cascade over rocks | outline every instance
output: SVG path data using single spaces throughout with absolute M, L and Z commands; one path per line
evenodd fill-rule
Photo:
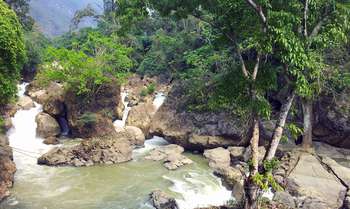
M 73 137 L 85 138 L 98 137 L 109 135 L 112 132 L 114 132 L 114 127 L 112 121 L 116 116 L 118 105 L 121 101 L 120 94 L 120 87 L 115 80 L 115 82 L 103 84 L 95 95 L 91 95 L 85 100 L 83 96 L 79 96 L 74 92 L 69 90 L 65 90 L 61 84 L 52 82 L 47 88 L 41 89 L 35 81 L 28 85 L 26 93 L 39 103 L 43 104 L 43 111 L 56 119 L 63 118 L 67 120 L 69 128 Z
M 41 164 L 51 166 L 74 166 L 78 167 L 85 166 L 91 166 L 97 164 L 113 164 L 126 162 L 132 160 L 132 148 L 129 143 L 126 137 L 121 134 L 116 133 L 111 135 L 99 138 L 91 138 L 91 139 L 82 141 L 79 145 L 67 146 L 58 147 L 54 148 L 47 153 L 42 156 L 38 159 L 38 164 Z
M 164 136 L 164 138 L 172 143 L 178 144 L 190 150 L 197 150 L 202 151 L 206 149 L 214 148 L 224 146 L 224 147 L 241 145 L 242 146 L 247 145 L 246 136 L 249 130 L 248 125 L 237 117 L 234 117 L 224 112 L 191 112 L 187 111 L 186 98 L 183 87 L 179 84 L 174 85 L 165 102 L 156 113 L 152 120 L 150 131 L 151 135 L 157 135 Z
M 33 101 L 30 97 L 26 96 L 22 96 L 24 97 L 19 98 L 18 102 L 15 104 L 20 108 L 26 110 L 28 110 L 34 107 L 35 106 Z

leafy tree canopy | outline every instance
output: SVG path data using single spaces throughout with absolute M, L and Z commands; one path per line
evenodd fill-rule
M 15 13 L 2 1 L 0 1 L 0 105 L 3 105 L 10 101 L 16 94 L 17 90 L 17 81 L 19 78 L 19 73 L 22 66 L 25 60 L 25 50 L 23 34 L 21 25 L 18 20 Z

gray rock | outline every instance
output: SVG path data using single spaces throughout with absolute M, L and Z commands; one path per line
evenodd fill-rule
M 35 107 L 35 105 L 33 101 L 30 97 L 26 96 L 24 96 L 20 98 L 17 103 L 17 106 L 22 109 L 27 110 L 31 109 L 31 108 Z
M 156 111 L 156 109 L 154 105 L 151 102 L 147 103 L 143 103 L 139 104 L 131 109 L 128 116 L 127 123 L 128 126 L 133 126 L 137 127 L 141 129 L 146 136 L 147 134 L 148 136 L 151 123 L 151 121 Z
M 177 209 L 179 208 L 177 204 L 175 199 L 169 196 L 163 192 L 159 190 L 155 191 L 150 194 L 151 201 L 153 206 L 157 209 Z
M 170 170 L 174 170 L 180 167 L 186 165 L 194 163 L 190 159 L 183 155 L 182 154 L 184 151 L 183 147 L 182 147 L 178 145 L 171 144 L 164 146 L 155 148 L 149 152 L 149 154 L 144 158 L 148 160 L 159 161 L 163 161 L 165 167 Z
M 231 146 L 232 147 L 228 147 L 228 151 L 230 152 L 231 159 L 237 161 L 244 161 L 244 154 L 246 149 L 245 147 Z
M 127 126 L 126 125 L 125 130 L 130 136 L 130 143 L 133 145 L 140 146 L 144 145 L 145 140 L 145 136 L 143 132 L 140 128 L 132 126 Z
M 229 167 L 230 165 L 231 160 L 230 157 L 230 153 L 228 150 L 221 147 L 213 149 L 205 150 L 203 156 L 209 160 L 209 166 L 214 169 L 223 168 Z
M 300 155 L 298 163 L 287 178 L 286 181 L 287 184 L 286 187 L 290 194 L 299 198 L 303 197 L 303 199 L 307 198 L 311 200 L 304 204 L 303 208 L 316 208 L 312 205 L 319 205 L 321 209 L 322 207 L 320 206 L 325 205 L 329 208 L 339 208 L 342 206 L 345 195 L 347 188 L 342 185 L 334 175 L 330 173 L 324 168 L 316 157 L 310 154 L 304 153 Z
M 52 166 L 89 166 L 97 164 L 115 164 L 124 162 L 132 160 L 132 148 L 127 140 L 122 136 L 115 135 L 111 136 L 107 136 L 99 138 L 94 138 L 87 140 L 82 141 L 79 145 L 67 146 L 58 147 L 54 148 L 47 153 L 42 156 L 38 159 L 38 164 L 42 164 Z
M 56 145 L 60 143 L 58 139 L 55 137 L 49 137 L 45 139 L 44 139 L 43 143 L 49 145 Z
M 39 136 L 45 138 L 58 136 L 60 134 L 61 130 L 59 125 L 55 118 L 52 117 L 48 114 L 44 113 L 41 113 L 36 116 L 37 129 L 36 129 L 38 137 Z
M 273 198 L 273 201 L 275 201 L 279 203 L 283 203 L 282 204 L 287 206 L 291 208 L 296 208 L 296 204 L 294 198 L 287 192 L 283 191 L 279 191 L 277 192 L 276 192 Z

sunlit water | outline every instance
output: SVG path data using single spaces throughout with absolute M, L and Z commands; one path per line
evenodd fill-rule
M 160 137 L 155 137 L 145 142 L 145 147 L 134 151 L 134 160 L 123 164 L 104 166 L 97 166 L 80 168 L 68 167 L 54 167 L 40 166 L 36 164 L 36 158 L 54 146 L 43 145 L 42 140 L 35 135 L 36 124 L 35 117 L 41 110 L 41 106 L 36 103 L 36 107 L 26 111 L 21 110 L 16 113 L 13 119 L 14 127 L 8 133 L 10 144 L 14 149 L 14 159 L 18 169 L 15 176 L 15 184 L 12 190 L 12 196 L 0 205 L 0 209 L 146 209 L 153 208 L 148 201 L 150 192 L 156 189 L 160 189 L 175 197 L 181 209 L 190 209 L 200 206 L 219 205 L 231 199 L 231 192 L 225 189 L 218 178 L 212 175 L 212 171 L 208 167 L 207 162 L 200 155 L 186 154 L 194 163 L 174 171 L 169 171 L 158 162 L 144 160 L 143 157 L 153 148 L 167 144 L 165 140 Z M 23 95 L 25 85 L 21 85 L 20 96 Z

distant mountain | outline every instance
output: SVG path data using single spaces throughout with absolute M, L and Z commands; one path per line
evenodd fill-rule
M 69 31 L 69 27 L 71 23 L 71 19 L 73 18 L 76 11 L 85 8 L 89 4 L 99 12 L 103 12 L 103 0 L 30 0 L 30 15 L 34 18 L 42 32 L 48 36 L 51 37 L 57 36 Z M 97 24 L 91 19 L 86 19 L 81 25 L 80 27 L 93 26 Z

